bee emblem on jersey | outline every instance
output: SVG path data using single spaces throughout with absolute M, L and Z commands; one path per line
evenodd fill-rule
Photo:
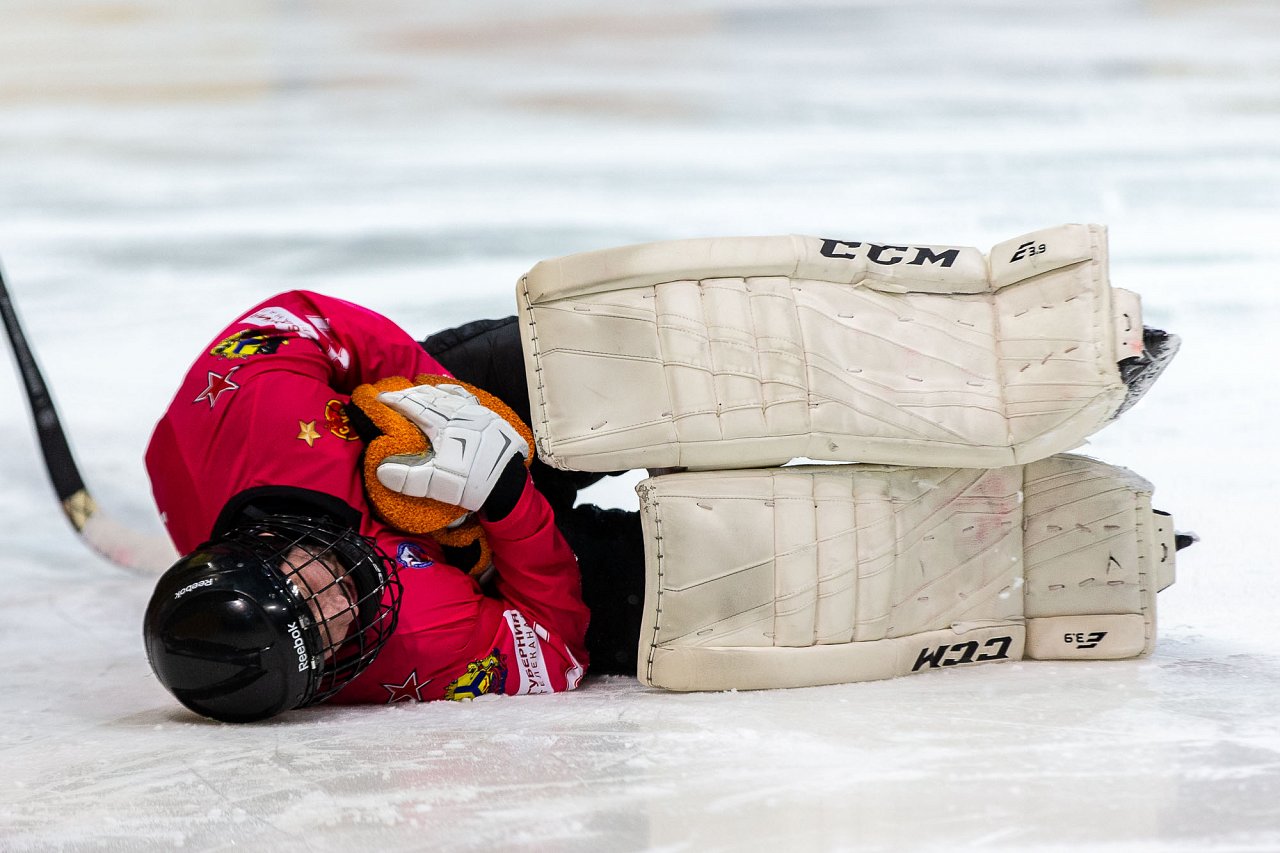
M 359 441 L 359 437 L 352 427 L 343 402 L 337 399 L 332 399 L 327 402 L 324 414 L 326 423 L 331 433 L 339 438 L 349 441 Z
M 457 701 L 470 700 L 489 693 L 503 693 L 506 677 L 506 668 L 496 647 L 489 655 L 482 659 L 469 663 L 466 672 L 445 688 L 444 699 Z
M 241 330 L 222 340 L 211 349 L 209 354 L 226 359 L 242 359 L 257 355 L 274 353 L 282 346 L 288 343 L 288 338 L 268 334 L 253 330 Z

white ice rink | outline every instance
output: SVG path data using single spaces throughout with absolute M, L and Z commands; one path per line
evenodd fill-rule
M 150 676 L 139 631 L 150 584 L 91 555 L 71 532 L 52 498 L 14 371 L 0 367 L 0 850 L 533 850 L 1280 850 L 1280 567 L 1277 560 L 1280 394 L 1280 3 L 1177 0 L 842 2 L 686 0 L 642 4 L 292 0 L 0 0 L 0 257 L 98 503 L 137 526 L 160 532 L 140 460 L 150 430 L 199 347 L 242 308 L 284 288 L 307 287 L 370 305 L 419 335 L 472 318 L 512 313 L 516 278 L 539 258 L 633 242 L 710 235 L 805 233 L 843 238 L 987 246 L 1033 229 L 1070 221 L 1110 224 L 1113 282 L 1144 294 L 1148 322 L 1183 335 L 1184 350 L 1146 400 L 1083 450 L 1152 479 L 1158 504 L 1204 540 L 1181 555 L 1178 584 L 1161 595 L 1160 648 L 1144 662 L 1002 664 L 858 685 L 763 693 L 664 694 L 615 677 L 566 695 L 298 712 L 253 727 L 212 724 L 183 711 Z M 635 500 L 616 485 L 604 500 Z

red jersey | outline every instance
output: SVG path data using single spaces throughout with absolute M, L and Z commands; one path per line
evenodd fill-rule
M 386 318 L 348 302 L 308 292 L 296 291 L 274 296 L 246 313 L 205 346 L 152 435 L 145 457 L 155 500 L 178 552 L 189 553 L 246 503 L 284 498 L 306 500 L 355 525 L 397 563 L 404 589 L 396 631 L 369 667 L 330 702 L 370 702 L 467 698 L 487 693 L 543 693 L 576 688 L 587 662 L 584 640 L 589 614 L 581 598 L 578 562 L 554 524 L 551 508 L 528 480 L 516 508 L 503 520 L 483 522 L 497 575 L 491 596 L 471 577 L 445 562 L 443 551 L 432 537 L 404 533 L 381 522 L 369 508 L 358 463 L 364 445 L 348 424 L 343 408 L 356 386 L 395 375 L 448 374 L 416 341 Z

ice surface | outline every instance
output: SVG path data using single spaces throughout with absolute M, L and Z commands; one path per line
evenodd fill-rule
M 418 333 L 513 309 L 514 279 L 540 258 L 648 239 L 779 233 L 985 246 L 1049 224 L 1100 221 L 1111 225 L 1113 281 L 1144 294 L 1148 322 L 1182 335 L 1184 350 L 1149 396 L 1085 449 L 1156 482 L 1158 503 L 1204 540 L 1182 556 L 1177 585 L 1161 595 L 1161 647 L 1146 662 L 1005 664 L 869 684 L 761 693 L 664 695 L 625 679 L 595 680 L 573 695 L 377 708 L 304 710 L 252 728 L 208 724 L 180 710 L 150 677 L 138 633 L 149 584 L 87 554 L 54 507 L 13 372 L 0 369 L 0 428 L 12 449 L 0 457 L 0 645 L 0 850 L 453 849 L 602 850 L 855 849 L 1280 850 L 1280 658 L 1273 628 L 1280 592 L 1275 543 L 1280 385 L 1272 375 L 1280 304 L 1280 7 L 1271 2 L 752 2 L 475 4 L 0 0 L 0 255 L 97 500 L 133 524 L 159 532 L 140 463 L 146 437 L 197 347 L 240 309 L 280 289 L 306 286 L 371 305 Z M 634 500 L 615 482 L 603 500 Z

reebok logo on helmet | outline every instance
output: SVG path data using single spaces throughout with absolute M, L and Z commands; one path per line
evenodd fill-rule
M 193 583 L 177 591 L 174 595 L 175 600 L 182 597 L 185 594 L 198 588 L 210 586 L 213 582 L 213 578 L 207 578 Z
M 294 648 L 298 655 L 298 672 L 305 672 L 309 667 L 309 659 L 301 631 L 296 622 L 288 624 L 286 629 L 293 641 Z

